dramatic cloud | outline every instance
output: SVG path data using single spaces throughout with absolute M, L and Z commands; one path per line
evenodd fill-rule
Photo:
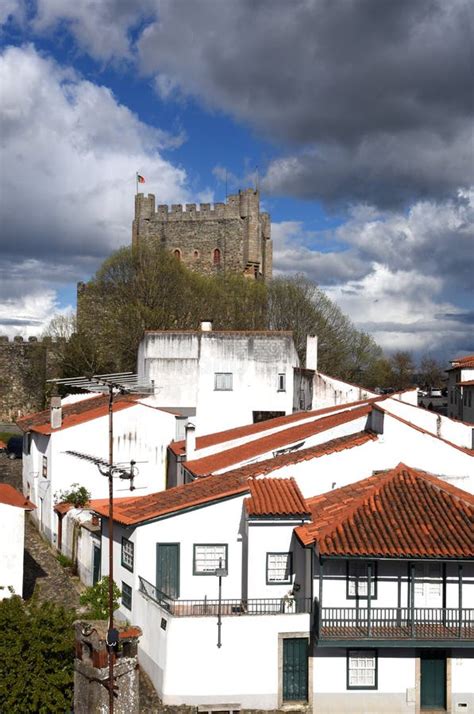
M 157 85 L 162 97 L 168 98 L 177 93 L 191 94 L 209 106 L 223 110 L 281 142 L 295 145 L 295 150 L 270 165 L 264 186 L 270 191 L 324 200 L 328 202 L 361 201 L 384 206 L 398 206 L 415 199 L 446 196 L 473 182 L 471 133 L 473 95 L 471 90 L 472 68 L 470 56 L 472 5 L 468 0 L 400 0 L 381 4 L 370 0 L 297 0 L 291 3 L 281 0 L 243 1 L 216 5 L 213 0 L 161 0 L 158 4 L 158 20 L 145 28 L 138 43 L 143 70 L 158 74 Z
M 136 169 L 145 174 L 164 201 L 175 202 L 189 199 L 185 184 L 187 174 L 162 158 L 160 150 L 176 143 L 176 138 L 142 123 L 128 108 L 118 103 L 109 89 L 89 83 L 71 70 L 60 67 L 51 60 L 43 57 L 31 47 L 7 48 L 0 58 L 0 83 L 2 87 L 0 114 L 2 189 L 0 196 L 0 213 L 2 225 L 2 277 L 13 290 L 14 277 L 24 299 L 25 294 L 38 296 L 38 300 L 46 299 L 52 288 L 88 277 L 102 259 L 116 247 L 130 242 Z

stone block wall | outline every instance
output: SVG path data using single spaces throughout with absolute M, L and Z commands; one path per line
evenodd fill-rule
M 272 274 L 270 224 L 269 214 L 260 212 L 259 193 L 252 188 L 227 197 L 226 203 L 176 205 L 160 205 L 156 208 L 154 195 L 137 194 L 135 201 L 135 217 L 132 228 L 132 244 L 136 245 L 145 240 L 155 240 L 174 253 L 188 268 L 206 275 L 212 275 L 223 271 L 238 272 L 257 279 L 270 279 Z
M 46 391 L 46 379 L 56 376 L 56 361 L 52 341 L 46 338 L 42 340 L 32 337 L 25 341 L 22 337 L 15 337 L 12 341 L 6 336 L 0 336 L 0 421 L 11 422 L 28 413 L 43 409 L 45 405 Z

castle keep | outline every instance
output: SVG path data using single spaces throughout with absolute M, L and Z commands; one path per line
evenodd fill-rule
M 270 233 L 270 215 L 260 211 L 259 191 L 249 188 L 227 198 L 226 203 L 202 204 L 171 205 L 160 205 L 155 209 L 155 195 L 138 193 L 135 198 L 135 215 L 132 231 L 132 242 L 135 247 L 145 240 L 156 240 L 169 250 L 190 269 L 208 275 L 224 272 L 239 272 L 254 279 L 269 280 L 272 275 L 272 245 Z

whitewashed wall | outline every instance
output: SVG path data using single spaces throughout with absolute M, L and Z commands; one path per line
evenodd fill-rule
M 290 584 L 266 584 L 266 561 L 268 552 L 288 552 L 294 551 L 293 534 L 294 527 L 298 523 L 258 521 L 249 521 L 248 530 L 248 598 L 282 598 L 291 591 L 295 580 L 295 572 L 299 566 L 297 560 L 299 553 L 292 552 L 293 564 L 293 573 Z
M 12 594 L 23 595 L 23 567 L 25 523 L 25 513 L 24 509 L 9 505 L 0 503 L 0 600 L 10 597 Z M 9 589 L 13 588 L 13 594 Z
M 314 376 L 313 389 L 313 409 L 317 409 L 338 404 L 342 404 L 365 399 L 369 397 L 375 397 L 379 395 L 363 387 L 351 384 L 329 376 L 318 371 Z
M 380 404 L 384 409 L 434 434 L 460 446 L 468 448 L 472 448 L 473 438 L 473 427 L 467 424 L 419 407 L 401 402 L 393 398 L 389 398 Z

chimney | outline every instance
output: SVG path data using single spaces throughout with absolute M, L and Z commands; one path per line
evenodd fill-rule
M 62 424 L 62 415 L 61 398 L 58 396 L 52 396 L 50 404 L 50 423 L 52 429 L 59 429 Z
M 307 335 L 306 348 L 306 369 L 309 369 L 317 371 L 318 367 L 318 339 L 316 335 Z
M 211 332 L 212 330 L 212 321 L 201 321 L 201 331 L 204 332 Z
M 196 448 L 196 444 L 195 425 L 189 422 L 188 423 L 185 428 L 185 443 L 186 457 L 186 461 L 193 460 Z

